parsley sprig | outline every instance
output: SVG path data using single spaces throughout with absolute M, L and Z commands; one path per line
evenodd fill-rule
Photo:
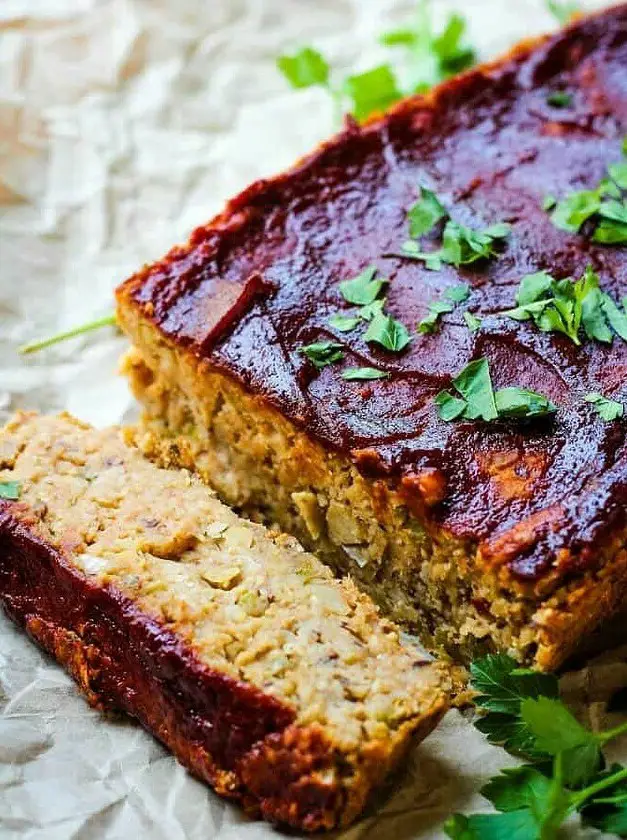
M 14 501 L 20 499 L 21 490 L 21 486 L 19 482 L 15 481 L 0 481 L 0 499 Z
M 580 345 L 582 331 L 588 339 L 611 344 L 615 333 L 627 342 L 627 308 L 622 311 L 609 294 L 601 291 L 599 277 L 589 266 L 582 277 L 574 282 L 569 277 L 558 281 L 545 271 L 527 275 L 522 278 L 516 296 L 517 307 L 502 314 L 519 321 L 532 320 L 539 329 L 545 332 L 561 332 L 572 340 L 575 344 Z
M 467 300 L 470 295 L 470 288 L 465 284 L 459 284 L 449 288 L 445 291 L 441 300 L 432 301 L 428 306 L 428 315 L 418 323 L 418 332 L 425 334 L 433 333 L 437 331 L 439 320 L 443 314 L 451 313 L 457 304 L 461 303 Z
M 449 17 L 442 31 L 436 32 L 433 25 L 430 0 L 419 0 L 414 22 L 406 27 L 385 33 L 380 39 L 382 44 L 402 54 L 400 71 L 389 63 L 380 64 L 363 72 L 352 74 L 336 82 L 333 78 L 330 63 L 319 51 L 310 46 L 306 46 L 294 53 L 280 56 L 277 60 L 278 69 L 294 89 L 321 87 L 329 93 L 333 99 L 338 117 L 344 112 L 350 113 L 360 122 L 373 114 L 382 112 L 407 95 L 428 90 L 431 86 L 471 66 L 475 61 L 475 51 L 464 43 L 466 24 L 463 18 L 455 14 Z
M 607 166 L 608 177 L 602 179 L 595 189 L 572 192 L 559 201 L 547 198 L 543 206 L 551 212 L 551 219 L 556 227 L 570 233 L 587 233 L 594 242 L 608 245 L 627 244 L 627 160 Z M 623 143 L 623 155 L 627 158 L 627 151 Z
M 474 702 L 485 713 L 475 724 L 491 743 L 499 744 L 512 754 L 527 760 L 528 764 L 504 770 L 485 785 L 481 793 L 495 808 L 495 813 L 469 815 L 454 814 L 445 825 L 445 831 L 452 840 L 511 840 L 512 836 L 525 840 L 556 840 L 561 825 L 572 813 L 579 812 L 585 824 L 627 837 L 627 769 L 615 764 L 609 771 L 604 769 L 603 747 L 610 741 L 627 731 L 627 722 L 605 732 L 595 733 L 581 725 L 559 698 L 557 677 L 518 667 L 516 662 L 504 653 L 485 657 L 471 665 L 472 687 L 479 693 Z
M 458 419 L 474 420 L 481 419 L 487 422 L 499 420 L 530 418 L 552 415 L 558 408 L 544 395 L 525 389 L 513 386 L 494 391 L 492 384 L 488 360 L 481 358 L 470 363 L 451 381 L 457 395 L 452 394 L 448 391 L 441 391 L 434 399 L 441 419 L 447 422 Z
M 604 421 L 609 422 L 621 418 L 624 413 L 624 407 L 622 403 L 605 397 L 601 394 L 596 392 L 592 392 L 585 395 L 584 400 L 592 405 L 596 412 Z
M 507 223 L 498 223 L 481 230 L 476 230 L 460 224 L 452 219 L 449 212 L 434 193 L 422 186 L 420 200 L 408 210 L 409 233 L 412 237 L 419 238 L 430 233 L 443 219 L 447 220 L 442 233 L 442 243 L 440 249 L 425 252 L 414 239 L 404 242 L 401 248 L 401 256 L 425 262 L 426 267 L 431 270 L 439 270 L 443 264 L 450 264 L 457 267 L 474 263 L 479 260 L 488 259 L 497 254 L 497 245 L 509 235 L 511 228 Z

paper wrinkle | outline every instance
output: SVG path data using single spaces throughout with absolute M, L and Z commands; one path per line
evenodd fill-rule
M 0 5 L 0 422 L 17 408 L 72 412 L 98 426 L 127 420 L 138 411 L 116 370 L 126 342 L 108 328 L 90 339 L 78 339 L 25 360 L 15 355 L 19 344 L 110 312 L 113 286 L 147 261 L 159 256 L 219 210 L 224 201 L 254 180 L 283 169 L 331 133 L 334 114 L 323 91 L 290 92 L 273 65 L 278 52 L 312 42 L 330 56 L 335 66 L 363 69 L 387 55 L 377 44 L 377 35 L 408 20 L 414 5 L 406 0 L 38 0 L 4 0 Z M 277 835 L 271 827 L 248 819 L 191 777 L 136 723 L 104 716 L 88 708 L 69 678 L 2 615 L 0 619 L 0 837 L 7 840 L 112 840 L 139 837 L 149 840 L 263 840 Z M 411 754 L 406 772 L 394 779 L 379 808 L 341 835 L 343 840 L 440 838 L 442 821 L 453 811 L 487 808 L 477 791 L 488 776 L 512 761 L 499 749 L 490 747 L 464 716 L 453 710 L 434 734 Z M 540 0 L 457 2 L 469 20 L 472 40 L 486 57 L 553 24 Z M 627 682 L 626 658 L 612 654 L 565 679 L 566 694 L 592 726 L 604 725 L 605 698 Z M 613 745 L 610 757 L 627 759 L 627 743 Z M 436 13 L 442 17 L 455 4 L 435 0 Z M 590 8 L 606 5 L 602 0 L 585 4 Z

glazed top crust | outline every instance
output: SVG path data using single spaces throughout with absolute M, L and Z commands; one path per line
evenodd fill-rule
M 587 340 L 578 348 L 569 338 L 494 314 L 512 306 L 521 276 L 544 269 L 559 277 L 580 276 L 589 264 L 599 272 L 602 288 L 618 299 L 627 293 L 627 247 L 594 245 L 586 238 L 558 230 L 541 207 L 543 197 L 596 186 L 608 164 L 620 160 L 622 139 L 627 133 L 627 5 L 623 4 L 534 44 L 519 47 L 503 59 L 447 82 L 427 97 L 415 97 L 362 128 L 352 124 L 292 170 L 276 178 L 256 183 L 229 203 L 219 218 L 194 232 L 188 244 L 131 278 L 119 291 L 120 298 L 140 307 L 166 338 L 235 378 L 325 445 L 348 455 L 365 475 L 386 478 L 434 522 L 463 539 L 479 542 L 484 559 L 530 581 L 594 564 L 595 546 L 623 527 L 627 484 L 626 420 L 604 423 L 582 397 L 590 391 L 625 399 L 627 345 L 616 337 L 611 347 Z M 426 270 L 422 263 L 394 257 L 407 235 L 406 211 L 415 203 L 420 185 L 434 190 L 458 222 L 478 228 L 506 220 L 513 230 L 498 258 L 461 269 Z M 524 425 L 440 421 L 432 400 L 470 360 L 484 356 L 490 361 L 494 388 L 515 385 L 543 392 L 560 407 L 555 420 Z M 395 355 L 363 342 L 363 328 L 347 335 L 331 329 L 329 315 L 350 310 L 337 286 L 373 262 L 389 280 L 387 311 L 406 325 L 413 339 L 405 353 Z M 462 280 L 473 288 L 468 303 L 445 317 L 437 334 L 421 335 L 414 331 L 430 303 Z M 298 348 L 325 339 L 345 345 L 345 361 L 316 371 Z M 365 383 L 342 380 L 342 368 L 373 365 L 391 373 L 388 379 Z M 556 110 L 546 97 L 558 88 L 573 94 L 573 106 Z M 463 307 L 482 317 L 482 328 L 472 334 L 461 319 Z

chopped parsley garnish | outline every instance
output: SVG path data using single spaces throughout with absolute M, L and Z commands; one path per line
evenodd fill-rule
M 605 732 L 593 732 L 583 727 L 560 699 L 556 677 L 521 668 L 507 654 L 488 655 L 471 665 L 471 686 L 480 693 L 475 699 L 476 706 L 484 712 L 475 725 L 494 744 L 499 744 L 509 752 L 527 760 L 527 764 L 503 770 L 482 788 L 481 793 L 495 808 L 496 813 L 465 815 L 455 814 L 444 825 L 445 833 L 454 840 L 557 840 L 562 824 L 574 813 L 579 813 L 584 824 L 625 836 L 627 832 L 627 768 L 616 765 L 605 771 L 602 750 L 606 743 L 627 732 L 627 722 Z
M 555 227 L 570 233 L 586 232 L 594 242 L 601 244 L 627 244 L 627 162 L 620 162 L 608 166 L 608 177 L 603 179 L 595 189 L 572 192 L 560 200 L 548 206 L 544 205 L 545 209 L 551 212 L 551 218 Z M 623 143 L 623 154 L 627 155 Z
M 407 95 L 428 90 L 433 85 L 475 64 L 475 52 L 463 42 L 466 26 L 464 19 L 455 14 L 450 16 L 441 32 L 434 31 L 429 0 L 419 0 L 415 25 L 383 34 L 380 40 L 383 45 L 402 52 L 404 60 L 398 70 L 387 62 L 357 74 L 352 74 L 336 83 L 332 79 L 330 64 L 320 52 L 308 45 L 293 54 L 280 56 L 277 60 L 278 69 L 293 88 L 300 89 L 318 86 L 327 90 L 334 100 L 338 113 L 349 112 L 358 120 L 363 121 L 375 113 L 382 112 L 395 102 Z
M 579 4 L 568 0 L 546 0 L 546 5 L 549 12 L 553 15 L 560 25 L 566 25 L 580 9 Z
M 572 94 L 564 91 L 554 91 L 548 95 L 546 100 L 549 105 L 555 108 L 566 108 L 571 106 L 573 102 Z
M 341 332 L 349 332 L 356 328 L 361 322 L 361 318 L 359 317 L 346 316 L 336 313 L 330 317 L 328 322 L 331 327 Z
M 385 313 L 379 312 L 372 319 L 364 336 L 364 341 L 376 343 L 385 349 L 392 352 L 400 352 L 405 349 L 411 340 L 406 328 L 403 324 Z
M 383 112 L 391 105 L 401 99 L 403 95 L 398 86 L 397 80 L 390 66 L 385 64 L 359 74 L 349 76 L 345 82 L 345 90 L 352 103 L 351 112 L 358 121 L 363 121 L 373 114 Z
M 600 290 L 598 275 L 588 266 L 582 278 L 574 282 L 568 278 L 557 281 L 548 272 L 540 272 L 523 277 L 516 295 L 517 307 L 502 313 L 518 321 L 532 320 L 539 329 L 545 332 L 560 332 L 566 335 L 577 345 L 581 344 L 581 330 L 589 339 L 611 344 L 614 332 L 627 341 L 627 313 L 620 308 L 609 295 Z
M 418 5 L 415 25 L 387 32 L 382 36 L 381 41 L 385 46 L 404 48 L 409 61 L 411 78 L 411 87 L 409 92 L 424 92 L 437 83 L 472 66 L 476 59 L 475 51 L 463 42 L 467 24 L 464 19 L 456 14 L 451 15 L 441 33 L 434 33 L 431 18 L 430 1 L 423 0 Z
M 278 68 L 293 88 L 300 89 L 315 86 L 328 86 L 330 71 L 329 64 L 319 52 L 309 47 L 304 47 L 293 55 L 283 55 L 276 60 Z
M 359 368 L 350 368 L 343 371 L 341 375 L 343 379 L 351 381 L 354 380 L 374 380 L 389 377 L 389 373 L 372 367 L 361 367 Z
M 56 334 L 47 338 L 31 342 L 20 347 L 18 352 L 23 355 L 40 351 L 56 344 L 94 331 L 106 326 L 116 326 L 117 324 L 115 313 L 86 323 L 68 330 Z
M 415 238 L 419 238 L 424 235 L 430 232 L 439 221 L 448 217 L 448 212 L 433 192 L 424 187 L 421 187 L 421 196 L 418 202 L 411 207 L 407 214 L 410 235 Z
M 331 341 L 324 341 L 311 344 L 301 347 L 299 352 L 303 353 L 312 363 L 319 370 L 329 365 L 342 360 L 344 356 L 342 345 Z
M 19 482 L 15 481 L 0 481 L 0 499 L 12 500 L 12 501 L 20 499 L 21 487 Z
M 377 267 L 374 265 L 370 265 L 357 276 L 349 280 L 344 281 L 339 284 L 339 289 L 341 294 L 345 301 L 357 305 L 365 305 L 372 304 L 378 297 L 383 287 L 389 281 L 384 278 L 375 279 L 377 272 Z
M 481 326 L 481 319 L 476 316 L 472 313 L 466 310 L 461 314 L 468 328 L 472 332 L 477 331 Z
M 624 413 L 624 407 L 622 403 L 606 398 L 600 393 L 592 392 L 585 395 L 585 401 L 592 404 L 595 410 L 604 421 L 609 422 L 621 418 Z
M 448 422 L 456 419 L 493 421 L 499 419 L 516 419 L 547 416 L 552 414 L 557 410 L 555 405 L 543 395 L 529 390 L 511 386 L 494 392 L 487 359 L 481 358 L 470 363 L 453 379 L 452 384 L 457 394 L 452 394 L 448 391 L 441 391 L 434 399 L 440 418 Z
M 457 267 L 470 264 L 482 259 L 489 259 L 497 253 L 495 245 L 508 236 L 511 229 L 508 224 L 499 223 L 482 230 L 474 230 L 455 222 L 434 193 L 421 187 L 421 199 L 408 212 L 410 235 L 420 236 L 430 232 L 444 218 L 448 218 L 442 234 L 442 244 L 440 248 L 432 251 L 424 251 L 413 239 L 402 244 L 402 256 L 425 262 L 426 267 L 431 270 L 439 270 L 443 264 L 450 264 Z
M 443 300 L 432 301 L 428 306 L 428 314 L 418 325 L 418 331 L 424 334 L 433 333 L 437 330 L 438 323 L 440 316 L 453 311 L 457 303 L 464 302 L 470 295 L 470 288 L 465 284 L 461 284 L 456 286 L 451 287 L 444 292 Z

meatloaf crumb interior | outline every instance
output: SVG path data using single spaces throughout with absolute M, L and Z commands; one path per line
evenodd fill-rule
M 616 301 L 626 294 L 627 250 L 557 228 L 542 205 L 547 194 L 562 198 L 575 190 L 594 189 L 612 164 L 620 161 L 627 128 L 627 5 L 621 4 L 444 84 L 426 96 L 413 98 L 364 126 L 353 124 L 287 173 L 255 184 L 230 202 L 223 213 L 158 262 L 141 270 L 118 289 L 118 318 L 135 347 L 125 367 L 146 414 L 142 446 L 151 457 L 196 469 L 227 502 L 253 518 L 280 525 L 342 575 L 347 572 L 393 617 L 419 633 L 427 644 L 465 658 L 497 648 L 546 670 L 558 667 L 590 631 L 624 603 L 627 590 L 626 508 L 627 490 L 626 417 L 606 423 L 583 397 L 592 391 L 623 402 L 627 349 L 624 340 L 573 342 L 568 336 L 498 314 L 515 306 L 519 282 L 525 274 L 547 270 L 557 278 L 580 278 L 589 265 L 598 273 L 602 289 Z M 529 423 L 444 422 L 433 400 L 472 359 L 488 360 L 495 388 L 514 387 L 538 390 L 559 407 L 555 418 Z M 478 230 L 506 222 L 511 231 L 493 256 L 462 267 L 426 265 L 399 253 L 409 235 L 407 215 L 423 187 L 433 191 L 456 223 Z M 373 264 L 385 280 L 386 312 L 404 325 L 412 341 L 402 352 L 392 352 L 365 340 L 365 324 L 347 333 L 335 327 L 332 315 L 354 315 L 339 286 Z M 415 331 L 433 303 L 462 282 L 470 288 L 467 301 L 442 317 L 429 335 Z M 327 341 L 341 348 L 338 361 L 316 369 L 302 348 Z M 343 378 L 345 368 L 376 367 L 385 377 L 364 383 Z M 554 91 L 567 92 L 569 105 L 558 109 L 551 104 Z M 467 309 L 481 324 L 472 331 L 462 319 Z
M 185 471 L 160 469 L 142 457 L 117 428 L 97 431 L 68 416 L 48 417 L 20 414 L 0 432 L 0 482 L 20 498 L 0 501 L 0 597 L 9 615 L 68 668 L 92 704 L 133 714 L 174 752 L 179 760 L 223 795 L 240 800 L 248 810 L 278 822 L 309 830 L 347 824 L 360 812 L 370 792 L 398 762 L 414 736 L 425 737 L 445 711 L 446 671 L 400 640 L 398 631 L 350 581 L 336 582 L 328 569 L 293 540 L 237 517 L 205 485 Z

